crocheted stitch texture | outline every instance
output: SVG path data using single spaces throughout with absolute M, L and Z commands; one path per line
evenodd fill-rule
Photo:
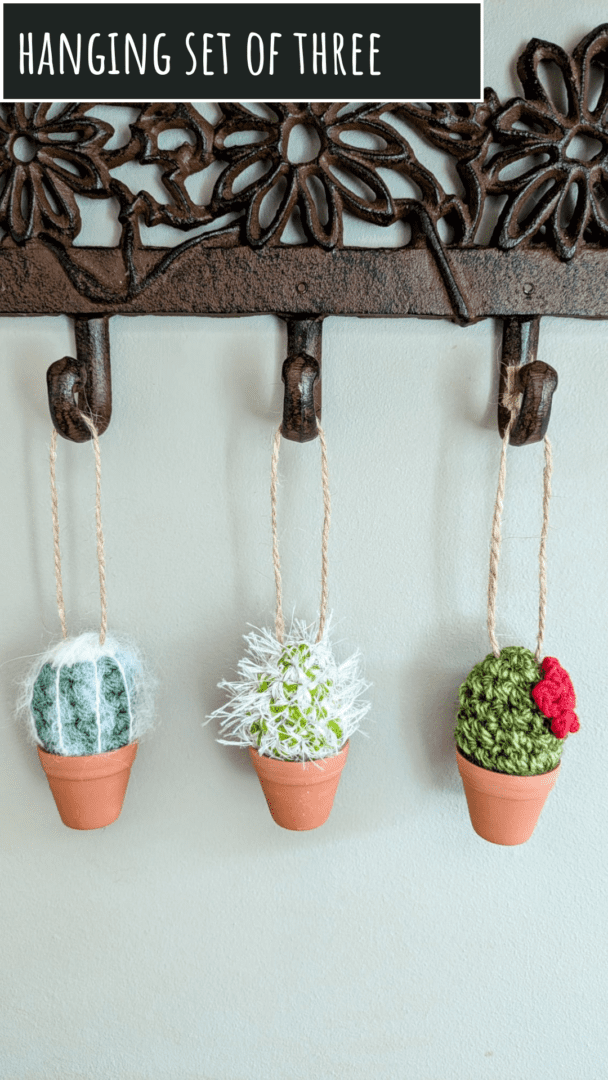
M 152 723 L 151 680 L 136 649 L 109 636 L 102 647 L 96 633 L 86 633 L 61 642 L 37 658 L 22 686 L 20 711 L 26 720 L 29 736 L 50 753 L 72 756 L 84 756 L 112 751 L 138 739 Z
M 541 671 L 531 651 L 519 645 L 503 648 L 498 659 L 491 653 L 473 669 L 459 690 L 460 707 L 455 732 L 457 746 L 473 763 L 494 771 L 524 776 L 541 774 L 558 766 L 564 743 L 551 732 L 547 718 L 543 716 L 532 698 L 531 690 L 541 679 Z
M 576 699 L 574 689 L 570 677 L 554 657 L 545 657 L 541 664 L 541 669 L 544 675 L 543 680 L 532 689 L 532 697 L 543 715 L 551 719 L 551 730 L 560 739 L 566 738 L 569 732 L 578 732 L 580 724 L 574 709 Z
M 311 761 L 337 754 L 356 730 L 370 706 L 359 698 L 369 685 L 360 676 L 360 658 L 358 652 L 339 665 L 335 660 L 329 640 L 329 621 L 321 640 L 316 642 L 316 628 L 295 619 L 283 642 L 279 642 L 272 630 L 255 630 L 244 637 L 248 646 L 247 655 L 238 663 L 239 681 L 222 681 L 219 686 L 228 691 L 229 700 L 211 715 L 220 721 L 220 742 L 224 744 L 256 747 L 261 755 L 291 761 Z

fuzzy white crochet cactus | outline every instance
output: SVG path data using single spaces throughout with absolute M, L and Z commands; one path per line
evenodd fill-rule
M 282 644 L 268 628 L 245 635 L 249 653 L 238 664 L 240 679 L 233 682 L 223 681 L 218 685 L 228 692 L 229 700 L 208 718 L 220 721 L 220 744 L 256 747 L 261 755 L 287 760 L 302 761 L 324 758 L 338 753 L 356 730 L 369 709 L 369 703 L 360 701 L 360 695 L 370 686 L 360 676 L 360 657 L 358 653 L 339 665 L 335 661 L 326 630 L 320 642 L 316 642 L 313 628 L 296 619 Z

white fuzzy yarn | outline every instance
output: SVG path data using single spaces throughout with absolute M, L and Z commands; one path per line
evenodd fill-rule
M 371 705 L 358 699 L 370 685 L 360 675 L 360 653 L 355 653 L 340 665 L 336 663 L 329 640 L 329 620 L 320 642 L 315 641 L 317 628 L 295 619 L 282 644 L 271 629 L 256 629 L 244 636 L 249 652 L 238 664 L 239 681 L 220 681 L 219 687 L 228 691 L 229 701 L 214 711 L 206 720 L 220 720 L 218 743 L 257 748 L 260 755 L 296 761 L 321 759 L 338 753 L 356 730 Z M 289 708 L 295 706 L 305 722 L 305 726 L 286 720 Z M 305 645 L 306 658 L 298 650 L 300 645 Z M 289 654 L 289 667 L 285 670 L 285 653 Z
M 147 668 L 137 648 L 129 641 L 119 641 L 111 636 L 106 636 L 104 644 L 100 645 L 98 632 L 87 632 L 76 637 L 63 640 L 38 656 L 22 682 L 16 710 L 18 717 L 24 722 L 30 742 L 43 746 L 35 725 L 31 704 L 35 684 L 46 663 L 57 669 L 80 663 L 96 663 L 105 656 L 113 659 L 119 668 L 124 667 L 126 657 L 129 663 L 129 673 L 133 688 L 129 706 L 132 719 L 130 743 L 136 741 L 154 725 L 154 697 L 155 680 Z

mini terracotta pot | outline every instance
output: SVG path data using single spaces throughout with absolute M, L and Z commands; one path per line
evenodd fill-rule
M 517 845 L 526 842 L 532 834 L 544 804 L 557 778 L 561 765 L 546 773 L 532 776 L 519 776 L 491 771 L 472 763 L 457 750 L 457 763 L 464 786 L 471 822 L 475 831 L 484 839 L 498 845 Z
M 341 751 L 336 755 L 313 762 L 293 762 L 262 756 L 251 746 L 249 752 L 266 798 L 271 815 L 278 825 L 289 830 L 302 831 L 317 828 L 325 822 L 330 814 L 342 771 L 348 754 L 348 742 Z
M 62 820 L 67 827 L 86 831 L 110 825 L 120 815 L 133 761 L 137 751 L 137 741 L 116 750 L 100 754 L 81 756 L 66 756 L 49 754 L 38 745 L 38 753 Z

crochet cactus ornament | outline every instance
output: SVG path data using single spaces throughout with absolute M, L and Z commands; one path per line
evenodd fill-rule
M 523 776 L 536 775 L 553 770 L 559 763 L 567 733 L 578 731 L 580 724 L 574 711 L 575 697 L 570 677 L 555 658 L 548 657 L 539 665 L 531 651 L 523 647 L 511 646 L 502 649 L 498 657 L 491 653 L 473 668 L 459 691 L 460 706 L 454 736 L 460 751 L 473 763 L 493 771 Z
M 139 654 L 133 647 L 122 644 L 108 636 L 101 646 L 98 634 L 91 632 L 63 641 L 38 658 L 23 687 L 21 706 L 31 739 L 49 753 L 70 756 L 84 756 L 112 751 L 138 740 L 152 722 L 150 682 Z
M 327 619 L 327 543 L 330 519 L 330 502 L 325 433 L 318 427 L 321 450 L 324 514 L 322 541 L 322 589 L 318 630 L 295 618 L 287 631 L 282 610 L 282 588 L 278 546 L 276 503 L 277 497 L 278 461 L 281 433 L 280 427 L 275 434 L 271 472 L 271 491 L 273 554 L 277 600 L 274 630 L 256 628 L 244 637 L 248 647 L 246 656 L 238 663 L 239 680 L 218 683 L 227 693 L 229 699 L 206 719 L 219 721 L 219 743 L 254 748 L 260 756 L 291 762 L 312 762 L 338 755 L 371 707 L 360 699 L 369 685 L 362 679 L 360 654 L 356 653 L 340 664 L 335 660 L 329 638 L 331 619 Z
M 311 761 L 337 754 L 356 730 L 369 709 L 369 703 L 360 701 L 361 694 L 369 687 L 360 675 L 360 657 L 357 652 L 340 665 L 335 661 L 329 640 L 329 626 L 319 641 L 315 639 L 314 629 L 296 619 L 281 643 L 269 629 L 256 630 L 244 636 L 248 646 L 247 654 L 238 664 L 239 680 L 219 682 L 219 687 L 227 691 L 228 701 L 207 718 L 220 721 L 218 741 L 223 744 L 257 748 L 259 754 L 289 761 Z
M 539 622 L 536 653 L 518 645 L 500 649 L 496 635 L 496 611 L 497 577 L 501 539 L 501 519 L 505 489 L 507 450 L 511 431 L 518 409 L 518 396 L 510 392 L 513 370 L 508 368 L 506 379 L 507 392 L 503 403 L 511 415 L 504 432 L 491 538 L 487 623 L 492 652 L 473 668 L 459 691 L 459 709 L 455 731 L 458 748 L 469 761 L 491 771 L 525 777 L 535 776 L 554 770 L 559 764 L 566 736 L 580 728 L 575 711 L 575 695 L 570 677 L 555 658 L 547 657 L 540 663 L 546 616 L 546 548 L 551 490 L 552 450 L 548 437 L 544 437 L 543 516 L 539 556 Z
M 64 640 L 38 657 L 22 685 L 18 711 L 24 718 L 31 739 L 49 754 L 67 757 L 84 757 L 114 751 L 137 741 L 152 724 L 152 699 L 153 681 L 136 649 L 107 635 L 107 611 L 104 542 L 101 521 L 101 462 L 98 432 L 91 419 L 81 412 L 82 421 L 90 428 L 95 457 L 97 549 L 100 588 L 101 624 L 99 633 L 88 632 L 75 637 L 68 636 L 62 581 L 56 477 L 57 431 L 53 429 L 50 451 L 50 469 L 57 607 Z

